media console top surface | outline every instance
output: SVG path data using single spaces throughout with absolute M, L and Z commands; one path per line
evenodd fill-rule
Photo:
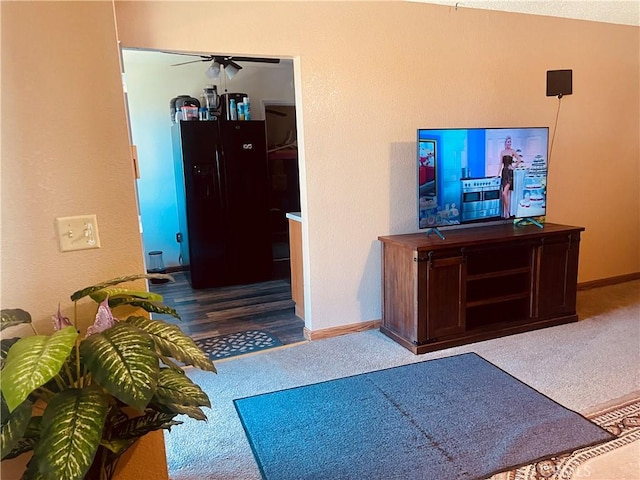
M 544 223 L 543 228 L 533 225 L 518 226 L 511 224 L 503 224 L 490 226 L 472 227 L 459 229 L 443 230 L 444 240 L 434 233 L 428 236 L 426 232 L 383 236 L 379 236 L 378 240 L 384 243 L 391 243 L 415 250 L 434 250 L 444 248 L 450 248 L 458 246 L 466 246 L 481 243 L 485 244 L 492 241 L 498 243 L 511 241 L 515 238 L 526 238 L 533 239 L 545 237 L 554 234 L 571 233 L 585 231 L 584 227 L 571 226 L 549 223 Z

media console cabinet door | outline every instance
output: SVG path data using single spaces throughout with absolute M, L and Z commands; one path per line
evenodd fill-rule
M 382 267 L 383 271 L 382 280 L 383 300 L 381 329 L 398 341 L 403 342 L 407 348 L 411 348 L 421 341 L 426 334 L 417 321 L 417 313 L 419 309 L 417 280 L 419 268 L 415 252 L 411 249 L 391 243 L 383 243 L 383 263 Z
M 540 319 L 565 315 L 572 315 L 576 313 L 577 282 L 580 235 L 578 231 L 567 235 L 560 235 L 544 238 L 536 252 L 537 264 L 536 300 L 533 304 L 538 307 L 535 316 Z
M 419 294 L 425 298 L 419 298 L 419 325 L 424 326 L 426 330 L 426 337 L 418 339 L 423 342 L 464 332 L 465 328 L 465 311 L 463 307 L 465 295 L 465 264 L 463 256 L 459 253 L 439 258 L 421 257 L 419 272 Z

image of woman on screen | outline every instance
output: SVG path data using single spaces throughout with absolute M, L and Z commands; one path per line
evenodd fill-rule
M 512 147 L 512 140 L 510 136 L 507 136 L 505 140 L 505 147 L 500 154 L 500 162 L 501 168 L 500 172 L 501 182 L 502 209 L 504 218 L 510 218 L 510 205 L 511 193 L 513 190 L 513 179 L 514 177 L 513 170 L 519 166 L 523 161 L 519 154 Z

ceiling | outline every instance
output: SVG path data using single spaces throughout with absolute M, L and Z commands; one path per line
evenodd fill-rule
M 456 8 L 470 8 L 496 10 L 509 12 L 550 16 L 587 20 L 608 23 L 640 26 L 640 0 L 496 0 L 407 0 L 418 2 L 446 5 Z

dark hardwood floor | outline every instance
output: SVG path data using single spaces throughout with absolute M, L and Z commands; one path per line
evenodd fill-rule
M 150 290 L 163 296 L 165 304 L 176 309 L 182 319 L 181 321 L 165 315 L 162 319 L 179 325 L 183 331 L 195 340 L 250 330 L 261 330 L 266 331 L 277 337 L 283 345 L 304 341 L 303 330 L 304 322 L 294 314 L 294 303 L 291 298 L 291 285 L 287 278 L 248 285 L 193 290 L 182 272 L 173 272 L 174 283 L 150 284 Z

